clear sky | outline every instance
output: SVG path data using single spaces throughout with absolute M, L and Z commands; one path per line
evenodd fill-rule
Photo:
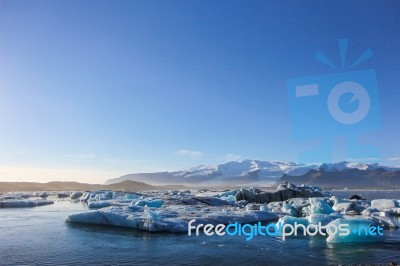
M 100 182 L 126 173 L 176 170 L 200 164 L 212 164 L 232 160 L 251 159 L 297 161 L 302 151 L 318 144 L 318 140 L 298 141 L 293 139 L 286 86 L 286 81 L 293 78 L 336 72 L 314 59 L 316 52 L 321 51 L 335 63 L 340 64 L 337 39 L 348 38 L 348 58 L 352 62 L 369 47 L 374 56 L 360 65 L 360 69 L 372 68 L 376 71 L 380 98 L 382 128 L 375 132 L 367 132 L 360 139 L 378 148 L 381 155 L 378 162 L 388 165 L 400 165 L 400 94 L 399 90 L 400 36 L 400 1 L 123 1 L 0 1 L 0 181 L 23 181 L 73 180 L 85 182 Z

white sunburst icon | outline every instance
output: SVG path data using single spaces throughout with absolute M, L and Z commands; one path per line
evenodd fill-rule
M 334 119 L 339 122 L 345 124 L 354 124 L 363 120 L 368 114 L 370 107 L 370 98 L 367 90 L 360 84 L 351 80 L 349 81 L 344 81 L 336 85 L 329 94 L 327 103 L 329 112 Z M 340 98 L 346 94 L 351 94 L 352 97 L 349 103 L 350 104 L 358 100 L 358 108 L 352 112 L 347 112 L 341 109 L 340 104 Z M 342 38 L 339 42 L 340 54 L 343 69 L 345 66 L 347 47 L 347 40 Z M 371 49 L 367 49 L 350 67 L 351 69 L 370 58 L 372 55 Z M 322 52 L 317 52 L 316 59 L 325 64 L 337 70 L 337 68 Z
M 379 129 L 381 121 L 380 116 L 379 97 L 375 70 L 371 69 L 353 70 L 372 56 L 372 50 L 366 49 L 357 59 L 353 64 L 346 65 L 347 48 L 348 41 L 342 38 L 339 42 L 340 59 L 336 65 L 321 52 L 317 52 L 315 59 L 335 70 L 331 73 L 322 75 L 303 77 L 288 80 L 286 84 L 287 88 L 293 135 L 296 140 L 304 140 L 321 139 L 326 145 L 327 149 L 333 146 L 328 142 L 338 136 L 344 136 L 354 140 L 361 134 L 367 133 Z M 341 63 L 341 68 L 336 67 Z

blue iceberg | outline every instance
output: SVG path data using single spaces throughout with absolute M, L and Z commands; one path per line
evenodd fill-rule
M 163 206 L 163 200 L 159 199 L 140 199 L 142 200 L 138 200 L 135 204 L 137 206 L 142 206 L 142 207 L 146 206 L 155 208 L 159 208 Z
M 326 240 L 328 242 L 373 242 L 382 240 L 382 228 L 376 225 L 373 221 L 365 219 L 346 219 L 340 218 L 333 221 L 326 226 L 327 233 L 330 234 Z
M 330 205 L 326 202 L 324 198 L 309 198 L 310 206 L 310 214 L 330 214 L 335 212 Z

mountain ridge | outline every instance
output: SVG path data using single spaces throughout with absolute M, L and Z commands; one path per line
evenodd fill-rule
M 329 172 L 339 172 L 348 169 L 356 169 L 364 171 L 370 170 L 371 171 L 381 168 L 388 172 L 400 170 L 400 168 L 393 167 L 381 166 L 375 163 L 371 164 L 350 162 L 345 161 L 336 163 L 306 164 L 300 164 L 292 162 L 251 160 L 244 160 L 242 161 L 232 161 L 215 165 L 198 165 L 187 169 L 169 172 L 168 171 L 151 173 L 143 173 L 129 174 L 107 180 L 104 184 L 112 184 L 126 180 L 130 180 L 148 183 L 154 185 L 176 184 L 189 185 L 244 185 L 275 184 L 283 175 L 292 176 L 302 176 L 306 174 L 311 170 L 323 170 Z
M 396 171 L 389 171 L 384 169 L 384 168 L 368 169 L 363 170 L 354 168 L 356 169 L 346 169 L 339 171 L 327 171 L 324 169 L 315 170 L 313 169 L 303 175 L 297 176 L 292 176 L 285 174 L 278 180 L 276 184 L 285 181 L 297 184 L 301 184 L 324 187 L 345 187 L 350 188 L 373 187 L 377 188 L 388 187 L 400 187 L 400 169 Z

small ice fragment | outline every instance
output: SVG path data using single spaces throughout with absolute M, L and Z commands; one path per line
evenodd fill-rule
M 146 205 L 144 208 L 144 212 L 147 216 L 150 219 L 154 221 L 156 221 L 160 220 L 159 214 L 157 212 L 150 210 L 148 206 Z
M 135 204 L 137 206 L 143 206 L 143 208 L 146 204 L 149 207 L 159 208 L 162 207 L 163 203 L 163 200 L 159 199 L 148 199 L 150 200 L 140 199 L 142 200 L 138 200 Z
M 334 211 L 323 198 L 309 198 L 310 204 L 310 213 L 313 214 L 330 214 L 334 212 Z

